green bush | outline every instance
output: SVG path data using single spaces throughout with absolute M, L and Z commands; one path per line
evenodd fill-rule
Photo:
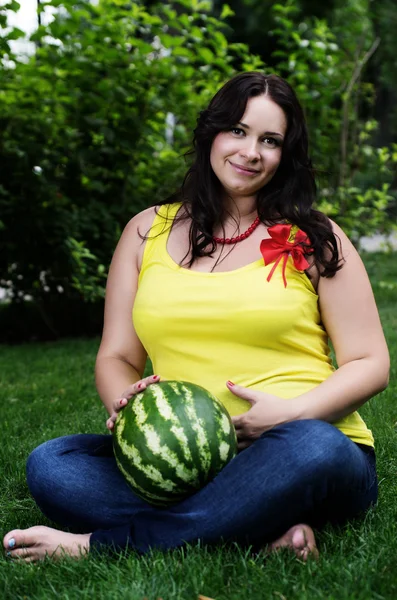
M 207 2 L 182 2 L 180 10 L 165 3 L 150 14 L 140 3 L 104 0 L 96 7 L 87 0 L 50 0 L 45 6 L 64 6 L 52 23 L 39 28 L 32 38 L 37 44 L 37 53 L 26 63 L 18 61 L 13 69 L 3 65 L 4 83 L 0 92 L 0 207 L 2 235 L 0 245 L 1 285 L 9 289 L 15 299 L 28 295 L 38 300 L 48 295 L 80 296 L 89 302 L 103 296 L 104 279 L 111 255 L 123 227 L 133 215 L 172 192 L 180 182 L 185 169 L 181 156 L 187 148 L 198 110 L 207 103 L 218 87 L 233 74 L 232 61 L 237 59 L 249 68 L 256 68 L 258 63 L 242 45 L 229 45 L 222 31 L 223 21 L 210 15 Z M 175 124 L 167 129 L 167 116 L 172 114 Z
M 227 42 L 225 22 L 232 12 L 226 5 L 215 18 L 211 2 L 183 0 L 168 4 L 154 3 L 150 10 L 138 1 L 102 0 L 96 7 L 87 0 L 47 0 L 40 7 L 62 7 L 51 24 L 39 27 L 32 37 L 38 51 L 26 62 L 11 54 L 10 41 L 23 35 L 19 29 L 10 29 L 0 40 L 0 164 L 0 286 L 7 289 L 14 304 L 28 297 L 34 300 L 51 336 L 64 330 L 57 317 L 69 304 L 84 313 L 86 302 L 101 306 L 108 263 L 124 225 L 134 214 L 170 194 L 180 183 L 186 168 L 182 155 L 188 149 L 196 117 L 222 83 L 239 70 L 269 69 L 243 45 Z M 274 53 L 272 70 L 286 77 L 295 88 L 307 113 L 314 160 L 320 174 L 319 208 L 338 221 L 357 243 L 362 235 L 378 231 L 389 232 L 392 226 L 391 211 L 396 209 L 396 193 L 391 186 L 397 158 L 397 146 L 376 149 L 372 142 L 377 125 L 372 116 L 375 88 L 364 79 L 365 67 L 377 46 L 368 15 L 368 0 L 349 0 L 335 12 L 333 28 L 325 19 L 303 18 L 296 0 L 289 0 L 272 7 Z M 13 0 L 0 9 L 0 25 L 6 26 L 6 10 L 18 10 L 19 4 Z M 77 314 L 69 313 L 71 322 L 80 320 Z
M 397 193 L 392 187 L 397 161 L 397 143 L 389 147 L 377 148 L 372 144 L 378 125 L 372 116 L 375 99 L 374 85 L 364 79 L 365 67 L 377 50 L 380 40 L 375 37 L 369 14 L 368 0 L 348 0 L 335 12 L 333 27 L 324 19 L 302 17 L 297 0 L 289 0 L 283 4 L 274 4 L 272 11 L 277 26 L 273 33 L 277 38 L 277 49 L 274 53 L 277 63 L 276 72 L 286 77 L 296 91 L 305 108 L 309 126 L 314 163 L 318 171 L 320 184 L 318 207 L 341 225 L 354 242 L 358 244 L 361 237 L 377 232 L 389 233 L 396 226 L 390 215 L 397 205 Z

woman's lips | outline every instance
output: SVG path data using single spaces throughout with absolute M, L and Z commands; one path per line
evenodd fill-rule
M 233 162 L 229 161 L 229 162 L 233 168 L 236 172 L 242 175 L 249 176 L 253 176 L 257 175 L 260 171 L 244 167 L 240 165 L 234 164 Z

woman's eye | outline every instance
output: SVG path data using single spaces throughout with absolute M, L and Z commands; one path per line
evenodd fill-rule
M 262 138 L 262 142 L 267 146 L 274 148 L 280 146 L 281 144 L 280 140 L 276 138 L 269 136 L 265 136 L 267 137 Z M 238 137 L 244 137 L 246 132 L 242 129 L 237 127 L 232 127 L 229 131 L 234 135 Z
M 279 145 L 279 141 L 276 139 L 272 137 L 265 137 L 264 139 L 263 137 L 263 142 L 267 145 L 274 147 Z

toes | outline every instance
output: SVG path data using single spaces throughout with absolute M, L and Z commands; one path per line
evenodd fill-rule
M 16 559 L 20 560 L 31 559 L 32 557 L 31 550 L 28 548 L 16 548 L 18 549 L 7 551 L 6 554 L 7 558 Z
M 37 541 L 49 528 L 42 526 L 35 526 L 24 530 L 16 529 L 11 531 L 7 533 L 3 540 L 3 545 L 6 551 L 7 551 L 23 547 L 24 546 L 30 546 L 34 545 Z
M 307 547 L 300 551 L 299 555 L 298 555 L 301 560 L 305 562 L 309 560 L 310 559 L 318 560 L 319 558 L 319 554 L 318 550 L 316 546 L 312 547 L 307 546 L 309 547 Z
M 292 538 L 292 545 L 295 552 L 303 561 L 307 561 L 309 558 L 313 558 L 318 559 L 319 554 L 316 545 L 314 534 L 309 526 L 303 525 L 305 526 L 299 526 L 294 532 Z
M 271 551 L 286 547 L 294 551 L 295 555 L 304 561 L 308 560 L 309 557 L 317 559 L 319 555 L 317 548 L 313 531 L 310 526 L 302 523 L 291 528 L 280 538 L 271 544 L 268 548 Z
M 295 530 L 292 536 L 292 545 L 294 549 L 305 551 L 308 545 L 307 537 L 304 528 L 300 528 Z
M 3 546 L 6 551 L 11 550 L 19 546 L 24 542 L 20 541 L 23 539 L 23 531 L 21 530 L 12 530 L 5 535 L 3 539 Z

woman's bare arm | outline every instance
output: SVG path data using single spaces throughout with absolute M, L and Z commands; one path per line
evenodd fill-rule
M 343 267 L 333 278 L 320 278 L 318 289 L 320 308 L 323 324 L 333 344 L 339 368 L 325 381 L 310 391 L 296 398 L 296 407 L 300 418 L 315 418 L 333 422 L 349 414 L 358 408 L 367 400 L 387 387 L 389 374 L 390 362 L 388 351 L 371 286 L 364 266 L 356 250 L 342 230 L 334 223 L 334 230 L 341 240 L 341 253 L 345 260 Z
M 113 412 L 115 400 L 121 397 L 125 390 L 135 383 L 142 379 L 146 361 L 147 354 L 135 331 L 132 320 L 132 310 L 137 290 L 140 265 L 144 244 L 138 234 L 138 230 L 144 234 L 149 230 L 155 215 L 154 209 L 150 208 L 135 216 L 126 226 L 115 251 L 109 271 L 106 292 L 103 334 L 97 357 L 95 371 L 97 390 L 109 414 Z

